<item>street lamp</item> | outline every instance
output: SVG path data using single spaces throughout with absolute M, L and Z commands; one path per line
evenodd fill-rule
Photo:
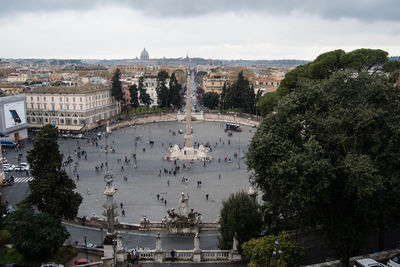
M 280 259 L 280 257 L 282 253 L 283 252 L 279 249 L 281 244 L 279 240 L 277 240 L 273 243 L 275 244 L 275 248 L 272 254 L 272 255 L 275 259 L 275 267 L 277 267 L 277 261 L 279 257 Z
M 113 250 L 114 255 L 113 259 L 114 263 L 114 266 L 116 266 L 116 247 L 117 241 L 114 237 L 112 240 Z

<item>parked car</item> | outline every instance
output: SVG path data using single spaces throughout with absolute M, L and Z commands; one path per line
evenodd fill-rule
M 22 163 L 18 164 L 17 166 L 15 166 L 14 170 L 17 171 L 29 171 L 30 169 L 30 167 L 28 163 Z
M 78 135 L 74 135 L 73 138 L 76 139 L 84 139 L 85 138 L 83 134 L 76 134 Z
M 62 136 L 61 136 L 63 139 L 67 139 L 71 137 L 71 134 L 64 134 L 66 133 L 62 134 Z
M 366 258 L 365 259 L 361 259 L 357 260 L 356 261 L 353 267 L 386 267 L 386 265 L 378 262 L 372 259 Z
M 82 258 L 75 260 L 74 265 L 75 266 L 80 265 L 84 265 L 92 262 L 93 261 L 83 258 Z
M 3 164 L 3 170 L 7 172 L 9 171 L 13 171 L 15 169 L 15 165 L 9 164 Z
M 398 254 L 394 256 L 387 262 L 387 266 L 390 267 L 400 267 L 400 254 Z

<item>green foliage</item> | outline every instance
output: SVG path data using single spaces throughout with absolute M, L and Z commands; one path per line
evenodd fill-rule
M 275 114 L 268 114 L 258 129 L 251 142 L 247 156 L 249 168 L 255 171 L 254 182 L 264 191 L 264 200 L 271 203 L 276 214 L 281 214 L 284 218 L 296 215 L 302 227 L 320 230 L 324 234 L 326 242 L 344 261 L 362 246 L 369 233 L 379 227 L 393 225 L 398 222 L 400 202 L 396 192 L 400 185 L 400 175 L 397 171 L 400 167 L 400 118 L 399 89 L 394 87 L 385 77 L 362 72 L 355 77 L 352 73 L 338 71 L 325 80 L 302 80 L 294 91 L 279 101 Z
M 158 102 L 158 106 L 161 107 L 166 107 L 168 108 L 170 104 L 169 100 L 170 102 L 169 96 L 170 96 L 168 87 L 166 85 L 166 81 L 169 77 L 168 73 L 165 71 L 160 71 L 157 76 L 157 84 L 156 89 Z
M 148 108 L 151 104 L 152 100 L 150 96 L 146 91 L 146 89 L 144 86 L 144 78 L 142 75 L 139 79 L 138 84 L 138 90 L 139 94 L 140 102 Z
M 222 202 L 222 207 L 220 211 L 221 234 L 218 245 L 220 249 L 232 249 L 233 237 L 236 233 L 240 245 L 254 237 L 257 237 L 260 233 L 262 225 L 262 215 L 256 202 L 243 191 L 235 194 L 231 194 L 229 198 Z
M 112 95 L 117 101 L 121 101 L 123 100 L 122 83 L 120 80 L 121 72 L 119 68 L 117 68 L 113 75 L 112 80 L 112 86 L 111 91 Z
M 138 92 L 139 92 L 138 88 L 136 84 L 134 84 L 129 87 L 130 97 L 130 104 L 133 108 L 137 108 L 139 105 L 139 101 Z
M 255 113 L 255 97 L 254 88 L 250 84 L 247 78 L 245 78 L 242 71 L 240 71 L 236 80 L 232 85 L 228 86 L 224 85 L 221 95 L 221 101 L 223 102 L 224 108 L 238 108 L 242 109 L 246 113 Z
M 260 99 L 258 103 L 258 105 L 260 112 L 261 116 L 265 117 L 265 116 L 273 111 L 273 109 L 277 104 L 279 96 L 277 91 L 273 92 L 270 92 L 263 95 Z
M 173 72 L 170 79 L 169 86 L 169 99 L 168 103 L 169 103 L 175 107 L 175 108 L 179 109 L 181 105 L 181 100 L 182 86 L 178 81 L 176 77 L 175 72 Z
M 327 79 L 337 71 L 350 71 L 355 73 L 359 73 L 364 71 L 368 71 L 374 68 L 380 69 L 387 60 L 387 52 L 377 49 L 359 49 L 346 53 L 342 50 L 336 50 L 324 53 L 318 56 L 313 62 L 303 65 L 297 67 L 285 75 L 285 77 L 281 82 L 273 102 L 272 100 L 272 96 L 267 100 L 260 102 L 259 107 L 264 112 L 272 112 L 277 105 L 280 99 L 298 88 L 303 80 L 308 79 L 317 81 Z M 390 69 L 393 65 L 388 65 L 386 69 Z
M 204 106 L 209 108 L 210 109 L 214 109 L 218 106 L 219 100 L 219 94 L 215 92 L 207 92 L 209 93 L 205 93 L 203 97 L 203 102 Z
M 0 231 L 0 247 L 1 247 L 8 243 L 10 239 L 11 235 L 12 234 L 8 231 L 3 229 L 1 230 Z
M 69 219 L 73 219 L 77 214 L 79 206 L 82 202 L 82 198 L 79 193 L 73 192 L 76 187 L 74 182 L 61 167 L 62 165 L 62 156 L 59 151 L 59 147 L 57 142 L 58 134 L 57 128 L 51 125 L 45 125 L 38 134 L 33 147 L 28 153 L 27 160 L 31 167 L 31 171 L 32 175 L 35 179 L 30 182 L 31 193 L 27 198 L 29 202 L 36 206 L 38 210 L 49 213 L 57 217 Z
M 14 263 L 21 264 L 25 263 L 23 255 L 19 253 L 15 247 L 8 249 L 5 248 L 0 250 L 0 264 L 7 263 Z
M 37 260 L 46 258 L 62 246 L 64 242 L 70 235 L 59 219 L 48 213 L 35 213 L 32 207 L 28 205 L 19 205 L 16 211 L 7 216 L 5 223 L 5 227 L 12 233 L 12 238 L 18 251 L 28 258 Z
M 278 235 L 271 235 L 259 238 L 252 239 L 242 245 L 243 253 L 246 257 L 250 259 L 249 267 L 271 267 L 275 266 L 282 267 L 290 267 L 301 266 L 303 262 L 305 255 L 304 249 L 299 246 L 291 240 L 289 235 L 285 232 L 282 232 Z M 279 257 L 274 257 L 273 252 L 278 250 L 282 251 Z M 279 248 L 276 247 L 275 243 L 278 239 L 280 243 Z

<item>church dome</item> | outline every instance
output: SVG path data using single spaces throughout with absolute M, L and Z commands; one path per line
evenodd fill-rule
M 145 48 L 144 48 L 140 55 L 140 60 L 149 60 L 149 54 L 146 50 Z

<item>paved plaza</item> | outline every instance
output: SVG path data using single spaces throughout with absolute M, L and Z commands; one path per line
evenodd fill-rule
M 242 190 L 247 190 L 249 186 L 249 175 L 245 163 L 244 154 L 255 129 L 244 125 L 241 134 L 234 132 L 229 138 L 228 133 L 224 132 L 225 123 L 215 122 L 193 122 L 193 142 L 210 143 L 212 150 L 209 155 L 213 157 L 213 161 L 204 165 L 203 161 L 186 162 L 188 168 L 184 170 L 182 161 L 176 161 L 180 168 L 176 176 L 164 173 L 164 168 L 170 170 L 175 167 L 174 163 L 163 160 L 168 153 L 168 144 L 177 144 L 183 147 L 183 134 L 179 134 L 179 129 L 184 129 L 186 124 L 179 122 L 154 122 L 115 130 L 106 138 L 102 137 L 98 142 L 98 146 L 92 145 L 85 139 L 59 139 L 60 151 L 65 155 L 64 160 L 70 154 L 74 161 L 71 165 L 71 169 L 67 165 L 66 170 L 75 180 L 78 192 L 83 196 L 83 201 L 80 207 L 78 215 L 90 217 L 93 213 L 103 219 L 103 205 L 105 201 L 104 191 L 105 183 L 103 179 L 106 172 L 106 166 L 107 156 L 109 170 L 114 178 L 113 184 L 118 190 L 115 198 L 120 216 L 117 217 L 120 222 L 138 223 L 144 214 L 151 220 L 160 221 L 166 214 L 167 209 L 177 208 L 181 191 L 189 194 L 189 207 L 201 213 L 204 221 L 212 222 L 218 219 L 222 200 L 227 198 L 230 194 Z M 11 197 L 9 193 L 14 194 L 12 187 L 23 187 L 25 195 L 27 191 L 20 183 L 4 189 L 5 198 Z M 136 135 L 139 139 L 137 143 L 137 167 L 135 168 L 132 156 L 135 151 L 134 141 Z M 11 164 L 16 164 L 15 153 L 10 150 L 6 156 Z M 81 150 L 87 151 L 87 158 L 78 159 L 76 152 L 79 146 Z M 106 142 L 116 151 L 105 154 L 104 150 Z M 74 164 L 77 160 L 78 164 L 76 173 L 80 176 L 78 182 L 74 173 Z M 234 157 L 235 153 L 239 154 L 239 138 L 240 140 L 240 169 L 238 169 L 238 157 Z M 27 149 L 31 149 L 31 144 L 27 144 L 23 150 L 25 159 Z M 12 173 L 16 177 L 25 177 L 26 173 Z M 94 166 L 100 166 L 103 162 L 103 170 L 96 171 Z M 122 217 L 122 210 L 119 203 L 123 203 L 124 217 Z M 97 133 L 91 133 L 88 138 L 97 136 Z M 154 141 L 154 145 L 150 147 L 149 140 Z M 125 164 L 125 156 L 130 162 Z M 224 162 L 225 157 L 232 161 Z M 182 177 L 188 180 L 182 183 Z M 18 199 L 25 197 L 20 194 Z M 123 181 L 125 175 L 128 181 Z M 157 175 L 161 169 L 161 176 Z M 201 186 L 197 185 L 201 180 Z M 28 179 L 17 179 L 23 181 Z
M 189 207 L 201 213 L 204 221 L 214 221 L 218 219 L 222 200 L 228 197 L 230 193 L 248 189 L 249 185 L 247 169 L 242 158 L 240 162 L 241 168 L 237 169 L 238 159 L 234 157 L 234 153 L 239 153 L 239 133 L 234 133 L 230 138 L 224 131 L 224 124 L 211 122 L 203 122 L 193 123 L 193 129 L 194 141 L 205 143 L 209 142 L 213 150 L 209 154 L 215 159 L 210 163 L 196 161 L 192 164 L 187 162 L 187 171 L 183 167 L 183 161 L 176 164 L 180 166 L 180 171 L 176 175 L 164 174 L 164 168 L 170 170 L 175 167 L 174 162 L 163 161 L 164 156 L 168 154 L 168 144 L 178 144 L 183 147 L 183 134 L 178 133 L 179 129 L 184 129 L 185 124 L 177 122 L 157 122 L 120 129 L 112 132 L 108 139 L 102 137 L 98 147 L 89 145 L 84 139 L 79 141 L 80 148 L 88 152 L 87 160 L 80 159 L 77 173 L 81 178 L 76 182 L 78 191 L 84 198 L 79 210 L 79 216 L 91 216 L 93 212 L 98 216 L 102 215 L 105 198 L 103 194 L 105 184 L 102 178 L 106 172 L 105 168 L 106 156 L 108 157 L 109 172 L 114 176 L 114 185 L 118 190 L 115 199 L 119 207 L 118 211 L 121 216 L 122 210 L 119 205 L 122 201 L 126 217 L 118 216 L 120 222 L 138 223 L 144 214 L 150 219 L 160 221 L 166 214 L 166 210 L 170 208 L 177 208 L 181 192 L 189 193 Z M 254 130 L 249 127 L 245 127 L 240 135 L 241 150 L 239 155 L 243 156 Z M 77 148 L 77 140 L 60 140 L 60 148 L 65 154 L 69 151 L 72 155 Z M 135 132 L 140 139 L 137 144 L 137 166 L 135 169 L 133 160 Z M 104 151 L 106 141 L 116 151 L 106 155 Z M 103 171 L 95 172 L 95 165 L 99 166 L 103 162 Z M 224 162 L 225 157 L 230 158 L 232 162 Z M 149 146 L 149 140 L 155 141 L 153 146 Z M 126 157 L 130 160 L 129 164 L 124 163 Z M 187 178 L 187 182 L 182 183 L 182 177 Z M 197 186 L 197 181 L 201 181 L 201 186 Z M 127 181 L 124 181 L 123 175 L 127 177 Z M 161 169 L 161 176 L 157 175 Z M 220 157 L 222 162 L 217 163 Z M 210 197 L 207 201 L 206 194 Z M 74 161 L 78 158 L 74 156 Z M 120 170 L 122 165 L 124 170 Z

